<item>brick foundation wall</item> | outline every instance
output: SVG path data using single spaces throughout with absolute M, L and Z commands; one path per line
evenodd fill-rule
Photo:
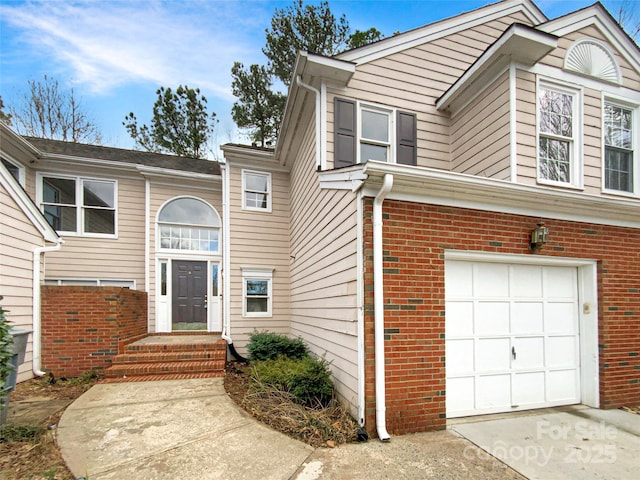
M 599 347 L 600 351 L 600 401 L 602 409 L 640 404 L 640 230 L 635 229 L 547 219 L 387 200 L 383 207 L 383 232 L 387 427 L 390 433 L 399 434 L 445 428 L 446 423 L 445 402 L 445 321 L 444 252 L 449 249 L 590 259 L 598 260 Z M 369 199 L 365 204 L 365 321 L 366 423 L 372 431 L 375 424 L 375 384 L 374 361 L 372 203 Z M 539 253 L 531 254 L 528 249 L 529 233 L 541 219 L 550 230 L 549 242 Z
M 138 337 L 147 333 L 147 296 L 145 292 L 116 287 L 47 286 L 43 286 L 41 298 L 42 344 L 42 366 L 44 370 L 52 372 L 56 377 L 74 377 L 92 369 L 102 370 L 110 366 L 112 357 L 118 353 L 119 344 L 129 338 Z

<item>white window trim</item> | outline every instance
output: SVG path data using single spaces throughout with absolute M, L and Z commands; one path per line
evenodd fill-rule
M 43 199 L 43 178 L 45 177 L 72 180 L 75 182 L 76 231 L 56 231 L 62 236 L 73 236 L 95 238 L 101 238 L 118 239 L 118 219 L 119 215 L 118 198 L 118 180 L 93 177 L 81 176 L 74 176 L 55 173 L 39 172 L 36 175 L 36 202 L 40 210 L 43 211 L 42 205 Z M 82 186 L 82 181 L 94 181 L 114 184 L 114 234 L 109 234 L 84 232 L 84 216 L 85 208 L 92 208 L 86 207 L 82 204 L 83 195 Z
M 267 318 L 272 317 L 273 281 L 273 268 L 251 267 L 241 267 L 242 271 L 242 293 L 243 313 L 243 317 L 256 317 Z M 267 312 L 248 312 L 246 307 L 247 293 L 246 284 L 247 280 L 268 280 L 267 307 Z
M 14 166 L 18 169 L 18 183 L 25 189 L 26 175 L 26 171 L 25 167 L 21 163 L 6 155 L 2 155 L 2 159 L 6 161 Z
M 136 280 L 122 279 L 94 278 L 73 278 L 46 278 L 44 281 L 44 285 L 69 286 L 76 286 L 79 284 L 82 286 L 88 286 L 87 283 L 93 283 L 90 286 L 112 286 L 129 288 L 135 291 L 136 287 Z M 113 285 L 113 283 L 130 284 L 128 285 Z
M 536 113 L 536 169 L 537 183 L 546 185 L 559 186 L 565 188 L 584 189 L 583 140 L 584 121 L 583 108 L 583 89 L 578 86 L 563 84 L 558 82 L 540 78 L 538 77 L 536 81 L 535 109 Z M 540 130 L 539 92 L 542 88 L 570 95 L 574 98 L 572 125 L 573 137 L 570 160 L 571 164 L 571 182 L 560 182 L 542 178 L 540 164 L 540 136 L 546 136 Z
M 603 92 L 602 99 L 602 123 L 601 128 L 602 132 L 601 175 L 601 184 L 602 192 L 608 194 L 626 197 L 640 197 L 640 104 L 623 97 L 605 92 Z M 609 189 L 606 188 L 606 173 L 605 156 L 606 152 L 605 137 L 605 125 L 604 110 L 606 103 L 633 110 L 632 126 L 634 127 L 632 140 L 633 144 L 633 191 L 631 192 Z
M 259 212 L 266 213 L 272 213 L 272 199 L 273 195 L 272 182 L 272 176 L 270 172 L 267 172 L 255 170 L 243 169 L 242 172 L 242 210 Z M 246 199 L 246 175 L 249 174 L 258 175 L 267 177 L 267 208 L 253 207 L 247 206 Z
M 356 142 L 356 163 L 363 163 L 361 156 L 361 144 L 363 140 L 367 143 L 373 145 L 388 146 L 389 150 L 387 163 L 396 164 L 396 130 L 395 126 L 397 109 L 383 105 L 367 102 L 357 101 Z M 362 110 L 366 110 L 388 114 L 389 122 L 389 143 L 385 143 L 369 139 L 363 139 L 361 134 L 362 128 Z

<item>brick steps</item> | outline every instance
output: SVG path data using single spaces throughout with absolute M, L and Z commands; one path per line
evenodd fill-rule
M 113 358 L 112 365 L 106 369 L 104 383 L 160 380 L 164 379 L 209 378 L 223 376 L 226 358 L 226 342 L 218 337 L 210 335 L 192 336 L 150 336 L 125 346 L 123 352 Z

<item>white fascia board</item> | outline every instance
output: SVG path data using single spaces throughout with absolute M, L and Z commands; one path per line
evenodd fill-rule
M 584 28 L 592 25 L 598 28 L 608 40 L 618 51 L 634 68 L 640 74 L 640 58 L 638 46 L 624 33 L 616 22 L 612 20 L 607 12 L 603 11 L 603 7 L 599 4 L 594 4 L 592 6 L 550 21 L 536 27 L 540 30 L 561 37 Z
M 529 66 L 533 65 L 550 52 L 557 47 L 558 39 L 553 35 L 519 24 L 514 24 L 508 28 L 498 40 L 492 44 L 452 86 L 444 95 L 437 100 L 436 107 L 441 110 L 457 111 L 466 101 L 467 97 L 475 95 L 478 90 L 486 86 L 483 81 L 489 78 L 494 78 L 496 74 L 504 70 L 507 65 L 512 62 L 521 65 Z
M 137 170 L 142 175 L 146 177 L 166 177 L 173 178 L 177 177 L 189 179 L 215 181 L 222 181 L 222 175 L 215 175 L 179 170 L 167 169 L 165 168 L 137 165 Z
M 394 36 L 366 46 L 337 55 L 336 58 L 354 62 L 359 65 L 426 43 L 430 42 L 514 13 L 521 12 L 535 25 L 548 21 L 546 17 L 530 0 L 508 0 L 496 3 L 468 12 Z
M 413 167 L 370 161 L 363 168 L 363 173 L 369 175 L 363 191 L 365 196 L 374 196 L 385 174 L 390 173 L 394 175 L 394 186 L 387 198 L 391 199 L 513 214 L 633 228 L 640 228 L 640 203 L 639 199 L 612 198 L 554 189 L 550 187 L 515 184 L 509 181 L 486 178 L 422 167 Z
M 362 172 L 362 166 L 359 165 L 348 169 L 342 169 L 323 172 L 319 173 L 318 177 L 321 189 L 346 190 L 356 191 L 360 189 L 367 177 L 367 175 Z
M 8 172 L 4 166 L 0 164 L 0 177 L 2 184 L 12 198 L 34 226 L 41 234 L 44 240 L 53 243 L 58 243 L 62 240 L 46 220 L 43 215 L 24 190 L 15 180 L 12 175 Z

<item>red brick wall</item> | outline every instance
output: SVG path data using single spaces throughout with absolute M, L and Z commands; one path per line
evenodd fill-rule
M 397 434 L 445 428 L 445 358 L 444 249 L 467 250 L 515 254 L 531 254 L 528 249 L 529 233 L 541 219 L 550 230 L 549 243 L 536 255 L 594 259 L 598 261 L 598 286 L 601 407 L 606 408 L 640 404 L 640 230 L 573 222 L 396 201 L 385 201 L 383 211 L 384 225 L 383 230 L 387 427 L 390 433 Z M 373 321 L 372 202 L 365 203 L 365 342 L 366 364 L 366 424 L 375 425 L 375 410 Z
M 74 377 L 92 369 L 101 370 L 111 365 L 111 360 L 118 352 L 119 341 L 147 333 L 147 293 L 124 288 L 114 287 L 45 286 L 42 288 L 41 305 L 42 339 L 42 368 L 51 372 L 57 377 Z

